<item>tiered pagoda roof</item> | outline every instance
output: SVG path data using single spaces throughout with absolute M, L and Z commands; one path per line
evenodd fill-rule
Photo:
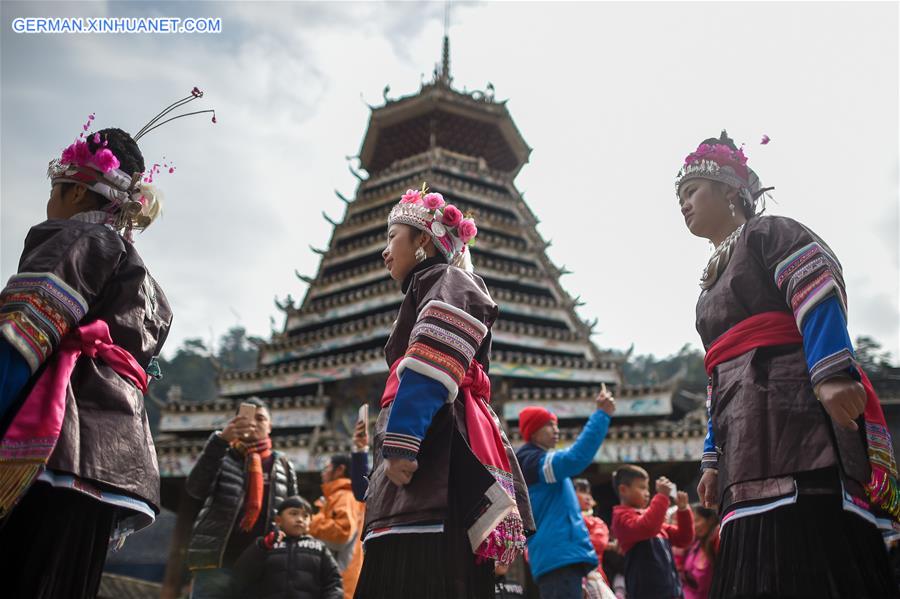
M 452 87 L 447 61 L 417 93 L 373 108 L 359 155 L 360 166 L 365 170 L 353 200 L 342 197 L 346 208 L 340 222 L 322 213 L 335 226 L 326 249 L 311 248 L 322 256 L 316 275 L 297 274 L 308 286 L 302 303 L 278 302 L 285 315 L 284 330 L 260 346 L 258 367 L 250 372 L 226 372 L 220 379 L 221 402 L 198 407 L 224 421 L 242 397 L 314 397 L 324 422 L 300 425 L 288 418 L 274 426 L 275 445 L 291 452 L 300 470 L 314 469 L 324 452 L 345 451 L 358 405 L 379 398 L 388 369 L 382 352 L 403 297 L 382 262 L 388 212 L 406 189 L 419 187 L 425 181 L 462 210 L 474 212 L 479 228 L 478 243 L 472 249 L 474 264 L 501 310 L 493 329 L 490 374 L 494 384 L 493 400 L 511 428 L 515 427 L 518 411 L 525 404 L 545 404 L 559 414 L 563 430 L 573 429 L 593 410 L 593 400 L 603 383 L 617 393 L 619 409 L 610 439 L 657 439 L 656 425 L 645 421 L 672 418 L 674 385 L 640 388 L 622 386 L 621 356 L 599 349 L 591 340 L 592 324 L 582 321 L 576 312 L 579 300 L 570 296 L 559 282 L 567 270 L 552 263 L 545 252 L 549 245 L 537 230 L 538 221 L 513 183 L 531 153 L 503 102 L 494 99 L 493 91 L 462 92 Z M 174 428 L 181 407 L 167 411 L 160 429 L 171 438 L 159 445 L 177 477 L 202 444 L 202 438 Z M 667 438 L 689 439 L 694 446 L 703 438 L 703 426 L 684 419 Z M 211 431 L 212 419 L 194 418 L 195 425 Z M 274 400 L 273 418 L 288 407 Z

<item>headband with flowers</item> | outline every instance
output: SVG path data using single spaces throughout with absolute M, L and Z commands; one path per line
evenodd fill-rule
M 60 158 L 52 160 L 47 167 L 52 186 L 59 183 L 73 183 L 82 184 L 102 197 L 107 203 L 100 209 L 108 214 L 106 222 L 131 242 L 133 229 L 143 230 L 153 222 L 161 211 L 161 193 L 153 184 L 154 176 L 160 172 L 160 165 L 155 163 L 145 172 L 127 173 L 120 169 L 120 161 L 108 147 L 108 141 L 101 138 L 100 133 L 89 132 L 96 116 L 92 113 L 84 124 L 78 138 L 62 151 Z M 193 100 L 203 97 L 203 91 L 194 86 L 188 97 L 180 99 L 166 108 L 142 128 L 133 138 L 135 142 L 148 132 L 172 120 L 196 114 L 213 112 L 212 123 L 216 122 L 214 110 L 204 110 L 176 116 L 160 122 L 160 119 L 175 109 Z M 162 165 L 170 174 L 175 172 L 175 166 L 166 162 Z M 92 152 L 88 139 L 93 142 L 94 149 Z
M 478 230 L 474 220 L 470 214 L 464 215 L 456 206 L 446 203 L 441 193 L 430 192 L 425 182 L 420 190 L 409 189 L 391 211 L 388 220 L 388 226 L 399 223 L 408 225 L 428 233 L 432 237 L 433 243 L 450 264 L 471 272 L 473 269 L 468 246 L 474 245 Z
M 762 188 L 759 178 L 753 170 L 748 167 L 743 145 L 739 148 L 734 148 L 733 143 L 724 129 L 718 139 L 708 139 L 701 143 L 695 151 L 687 155 L 681 168 L 677 174 L 675 184 L 677 197 L 682 185 L 690 180 L 700 178 L 721 182 L 738 189 L 742 201 L 752 212 L 756 211 L 758 198 L 775 187 Z M 764 134 L 760 145 L 767 145 L 771 139 Z

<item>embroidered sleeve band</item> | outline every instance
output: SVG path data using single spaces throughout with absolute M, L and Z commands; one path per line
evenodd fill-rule
M 458 387 L 470 364 L 487 333 L 487 327 L 471 315 L 449 304 L 436 300 L 432 300 L 426 304 L 420 313 L 411 333 L 409 347 L 397 370 L 398 377 L 407 369 L 417 372 L 440 382 L 447 389 L 447 401 L 452 401 L 456 396 Z
M 7 285 L 0 294 L 0 333 L 25 359 L 33 373 L 46 360 L 69 329 L 83 318 L 88 308 L 86 300 L 56 275 L 46 272 L 43 273 L 20 273 L 11 277 Z
M 814 307 L 831 295 L 836 296 L 845 315 L 847 305 L 840 265 L 824 246 L 817 242 L 812 242 L 790 255 L 777 266 L 775 273 L 775 282 L 784 295 L 794 314 L 798 327 L 802 332 L 804 319 Z

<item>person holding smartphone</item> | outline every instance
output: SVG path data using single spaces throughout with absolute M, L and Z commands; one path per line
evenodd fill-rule
M 272 450 L 270 417 L 267 405 L 257 398 L 250 398 L 241 404 L 238 414 L 227 423 L 223 430 L 212 433 L 186 482 L 187 493 L 204 502 L 195 522 L 187 554 L 188 566 L 193 575 L 191 599 L 230 598 L 233 564 L 250 544 L 271 531 L 275 509 L 284 499 L 298 494 L 296 473 L 292 464 L 284 454 Z

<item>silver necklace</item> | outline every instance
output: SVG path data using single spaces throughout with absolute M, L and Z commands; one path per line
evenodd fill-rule
M 741 224 L 716 247 L 701 275 L 700 286 L 707 290 L 717 280 L 718 276 L 727 264 L 730 258 L 733 247 L 743 230 L 745 224 Z

